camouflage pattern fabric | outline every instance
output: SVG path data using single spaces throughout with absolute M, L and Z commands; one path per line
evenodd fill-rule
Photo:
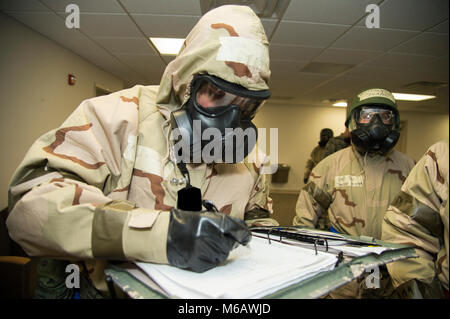
M 159 86 L 137 86 L 108 95 L 84 100 L 60 127 L 45 134 L 32 145 L 10 181 L 9 196 L 9 216 L 7 224 L 11 237 L 31 256 L 51 256 L 60 259 L 86 261 L 90 280 L 102 294 L 107 292 L 103 271 L 107 259 L 167 263 L 166 244 L 170 209 L 176 205 L 177 191 L 184 187 L 182 174 L 172 160 L 173 145 L 169 141 L 171 111 L 178 110 L 189 97 L 188 86 L 194 74 L 208 73 L 242 85 L 251 90 L 265 90 L 270 76 L 267 38 L 260 20 L 247 6 L 223 6 L 205 14 L 187 37 L 179 54 L 167 67 Z M 261 170 L 266 157 L 258 152 L 255 163 L 200 165 L 188 165 L 192 185 L 201 189 L 203 198 L 212 201 L 223 213 L 242 219 L 245 212 L 259 207 L 272 213 L 272 206 L 269 194 L 269 182 Z M 254 220 L 246 220 L 247 224 L 278 225 L 274 219 L 266 217 Z
M 449 213 L 448 201 L 449 187 L 449 146 L 448 141 L 442 141 L 431 146 L 410 173 L 397 197 L 388 208 L 382 224 L 382 239 L 393 243 L 406 244 L 414 246 L 419 257 L 403 261 L 395 262 L 387 266 L 396 287 L 406 282 L 416 279 L 425 291 L 432 289 L 436 293 L 429 293 L 434 297 L 443 297 L 443 292 L 433 287 L 434 282 L 439 281 L 443 288 L 449 290 Z
M 38 264 L 37 275 L 37 284 L 35 290 L 35 299 L 73 299 L 75 294 L 75 288 L 68 288 L 66 285 L 66 280 L 68 273 L 66 273 L 66 268 L 70 263 L 69 261 L 46 258 L 41 258 Z M 78 265 L 81 272 L 79 277 L 80 281 L 79 294 L 81 299 L 102 299 L 106 297 L 94 287 L 89 278 L 85 273 L 82 265 Z
M 317 145 L 313 150 L 311 153 L 306 165 L 304 175 L 304 179 L 308 179 L 313 168 L 322 160 L 325 150 L 325 146 L 323 146 Z
M 336 137 L 332 137 L 327 143 L 323 154 L 323 158 L 324 158 L 340 150 L 349 146 L 350 146 L 350 144 L 346 139 L 343 132 L 340 135 Z
M 389 204 L 396 195 L 414 165 L 414 161 L 403 153 L 392 150 L 385 156 L 362 156 L 352 147 L 347 147 L 323 159 L 312 171 L 310 181 L 301 191 L 296 206 L 296 215 L 293 221 L 295 225 L 317 228 L 321 216 L 328 215 L 330 226 L 341 233 L 356 236 L 366 236 L 381 239 L 381 223 L 385 212 Z M 395 292 L 387 272 L 379 281 L 382 288 L 366 290 L 361 284 L 363 279 L 357 279 L 331 293 L 328 298 L 383 298 L 391 297 Z
M 389 204 L 394 198 L 414 165 L 414 161 L 403 153 L 392 150 L 385 156 L 362 156 L 351 147 L 339 151 L 323 159 L 312 171 L 310 181 L 300 192 L 296 207 L 296 215 L 293 221 L 294 225 L 316 228 L 318 218 L 322 215 L 328 213 L 332 227 L 341 233 L 356 236 L 362 235 L 381 239 L 381 223 L 385 212 Z
M 323 146 L 317 145 L 313 150 L 311 154 L 311 158 L 307 162 L 305 170 L 304 179 L 308 180 L 311 172 L 314 167 L 325 157 L 324 154 L 325 154 L 326 146 L 321 147 Z M 323 214 L 318 218 L 317 227 L 318 229 L 323 230 L 329 230 L 330 226 L 330 222 L 329 218 L 327 214 Z M 329 142 L 328 140 L 327 145 Z
M 67 275 L 65 271 L 66 267 L 69 263 L 67 261 L 43 258 L 42 257 L 38 264 L 37 273 L 37 282 L 35 290 L 35 299 L 72 299 L 74 295 L 74 290 L 67 288 L 65 282 Z
M 393 285 L 385 266 L 381 266 L 380 271 L 379 288 L 368 288 L 366 282 L 367 276 L 363 275 L 353 280 L 349 283 L 333 291 L 323 298 L 327 299 L 404 299 L 410 297 L 412 292 L 410 288 L 408 292 L 408 287 L 401 287 L 404 289 L 394 289 Z

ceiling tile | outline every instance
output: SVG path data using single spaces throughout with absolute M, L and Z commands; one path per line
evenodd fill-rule
M 298 77 L 300 76 L 299 71 L 308 64 L 308 62 L 279 60 L 271 60 L 270 64 L 271 72 L 271 77 L 274 78 L 280 77 L 281 78 L 285 78 Z
M 378 2 L 374 0 L 304 0 L 300 1 L 296 0 L 291 0 L 283 18 L 285 20 L 289 20 L 320 23 L 335 24 L 352 25 L 366 14 L 365 9 L 368 4 Z
M 423 63 L 423 64 L 419 66 L 431 72 L 441 74 L 445 74 L 448 78 L 449 70 L 449 57 L 447 54 L 447 56 L 436 58 L 428 62 Z
M 115 54 L 138 54 L 157 55 L 157 52 L 152 48 L 147 39 L 143 38 L 94 38 L 92 39 L 107 50 Z
M 277 24 L 278 20 L 270 19 L 261 19 L 261 21 L 267 37 L 270 40 L 272 38 L 272 34 L 274 31 Z
M 174 55 L 161 55 L 162 59 L 165 61 L 166 65 L 168 64 L 176 58 L 176 56 Z
M 0 10 L 4 11 L 5 12 L 15 11 L 30 12 L 48 12 L 51 10 L 42 4 L 37 0 L 0 0 Z
M 286 44 L 319 47 L 326 47 L 347 30 L 350 26 L 325 24 L 306 23 L 294 22 L 281 22 L 272 39 L 272 44 Z
M 106 14 L 82 13 L 80 17 L 80 30 L 84 32 L 88 35 L 92 37 L 138 37 L 142 36 L 138 29 L 129 17 L 125 14 Z
M 172 15 L 192 15 L 201 16 L 200 1 L 198 0 L 185 0 L 181 1 L 177 0 L 150 0 L 152 1 L 144 0 L 120 0 L 120 1 L 129 13 L 136 14 L 149 14 Z
M 116 54 L 117 58 L 148 80 L 154 82 L 150 84 L 159 84 L 162 75 L 166 66 L 159 56 L 153 55 L 124 54 Z
M 90 39 L 80 33 L 78 36 L 74 36 L 68 37 L 59 35 L 53 36 L 50 38 L 69 50 L 85 59 L 91 63 L 123 80 L 129 80 L 133 78 L 141 78 L 141 82 L 146 79 L 137 73 L 117 58 L 106 51 Z
M 348 64 L 344 64 L 325 62 L 309 62 L 304 68 L 300 70 L 301 72 L 316 73 L 324 74 L 337 75 L 349 70 L 350 69 L 354 67 L 354 65 Z
M 132 17 L 143 31 L 148 37 L 166 37 L 185 38 L 198 21 L 200 19 L 197 17 L 184 16 L 162 15 L 133 14 Z
M 349 87 L 356 88 L 356 90 L 363 90 L 366 86 L 366 81 L 359 77 L 355 77 L 345 75 L 336 77 L 316 87 L 307 94 L 309 96 L 316 96 L 321 97 L 322 100 L 327 99 L 347 99 L 350 98 L 342 93 L 347 90 Z
M 47 5 L 57 12 L 66 12 L 66 7 L 70 4 L 74 4 L 78 5 L 81 13 L 124 13 L 124 12 L 120 5 L 114 0 L 52 0 L 39 0 Z
M 43 32 L 44 36 L 49 40 L 46 41 L 44 37 L 40 37 L 37 32 L 33 37 L 27 37 L 27 46 L 23 46 L 28 49 L 34 46 L 35 41 L 41 47 L 41 42 L 46 47 L 50 48 L 50 51 L 44 50 L 40 50 L 39 53 L 45 55 L 54 54 L 51 43 L 55 43 L 53 47 L 59 47 L 63 50 L 66 49 L 82 57 L 90 63 L 97 65 L 96 61 L 106 61 L 111 60 L 114 62 L 114 58 L 101 48 L 81 33 L 76 30 L 70 30 L 66 28 L 61 28 L 59 24 L 58 24 L 61 19 L 55 13 L 38 13 L 34 14 L 24 13 L 13 13 L 19 18 L 23 18 L 25 23 L 28 22 L 36 23 L 36 21 L 45 21 L 45 23 L 38 24 L 40 25 L 39 31 L 35 29 L 38 32 Z M 66 59 L 64 55 L 56 55 L 54 58 L 56 63 L 63 61 L 70 67 L 72 60 Z M 17 37 L 23 35 L 19 28 L 11 36 Z M 101 67 L 106 71 L 112 73 L 109 68 Z M 115 63 L 120 63 L 117 59 Z M 25 33 L 29 35 L 29 31 Z M 41 20 L 43 16 L 45 19 Z
M 448 8 L 449 0 L 434 0 L 430 1 L 416 0 L 387 0 L 380 5 L 380 28 L 387 28 L 422 31 L 442 22 L 448 18 L 449 6 Z
M 321 54 L 314 59 L 314 61 L 323 62 L 332 62 L 337 63 L 352 64 L 356 65 L 364 62 L 382 54 L 382 51 L 374 51 L 358 50 L 342 49 L 332 48 L 328 48 Z
M 437 113 L 448 113 L 448 108 L 446 111 L 446 103 L 448 106 L 448 96 L 441 98 L 438 97 L 434 99 L 422 101 L 415 102 L 407 101 L 397 101 L 399 111 L 401 117 L 402 112 L 414 112 Z
M 315 106 L 324 106 L 322 101 L 327 98 L 350 98 L 364 88 L 379 86 L 394 90 L 408 90 L 405 85 L 419 81 L 448 82 L 448 0 L 291 0 L 281 23 L 275 19 L 261 19 L 270 43 L 271 69 L 272 73 L 270 87 L 275 103 Z M 175 37 L 185 38 L 200 18 L 200 0 L 24 0 L 0 0 L 0 8 L 26 25 L 101 68 L 122 79 L 129 85 L 140 84 L 158 84 L 166 64 L 173 60 L 174 56 L 159 56 L 148 46 L 146 36 Z M 438 93 L 439 97 L 424 104 L 402 103 L 402 107 L 409 110 L 448 113 L 448 87 L 441 89 L 427 89 Z M 311 62 L 357 65 L 339 76 L 300 72 L 302 68 Z M 70 3 L 78 4 L 81 11 L 81 30 L 65 28 L 65 7 Z M 367 29 L 365 25 L 366 5 L 380 2 L 381 29 Z M 134 23 L 138 24 L 145 34 L 141 33 Z M 122 4 L 132 16 L 125 14 Z
M 448 79 L 443 74 L 439 74 L 423 70 L 403 69 L 400 73 L 398 70 L 376 66 L 365 66 L 358 66 L 348 71 L 345 75 L 355 77 L 360 77 L 368 80 L 369 86 L 380 86 L 385 87 L 388 89 L 395 89 L 411 83 L 420 81 L 441 82 L 448 82 Z
M 288 45 L 281 45 L 271 44 L 269 48 L 270 50 L 270 57 L 271 61 L 276 60 L 285 60 L 304 61 L 308 62 L 318 55 L 323 51 L 323 48 L 307 47 Z
M 276 72 L 271 76 L 270 83 L 270 89 L 275 96 L 288 97 L 297 97 L 302 95 L 305 91 L 309 90 L 323 82 L 328 80 L 332 78 L 330 75 L 302 73 L 298 72 L 296 73 L 292 72 L 285 74 Z
M 103 49 L 90 39 L 81 34 L 70 37 L 66 37 L 62 35 L 55 35 L 50 38 L 64 47 L 79 55 L 92 62 L 97 63 L 101 59 L 107 61 L 118 62 L 113 56 Z M 94 59 L 94 61 L 89 59 Z
M 403 69 L 415 69 L 428 62 L 435 59 L 434 57 L 421 55 L 416 55 L 393 53 L 387 53 L 370 61 L 364 64 L 371 66 L 377 66 L 396 69 L 401 71 Z
M 447 34 L 425 32 L 421 34 L 404 43 L 392 50 L 392 52 L 398 52 L 407 53 L 428 55 L 437 56 L 444 56 L 449 54 L 449 38 L 448 34 Z
M 444 33 L 448 34 L 449 32 L 449 21 L 447 18 L 447 20 L 428 30 L 426 31 L 429 32 L 440 33 Z
M 59 35 L 69 36 L 76 36 L 81 33 L 76 29 L 68 29 L 65 25 L 65 20 L 56 14 L 52 12 L 9 12 L 8 14 L 19 21 L 38 32 L 48 37 Z
M 353 27 L 332 45 L 333 48 L 341 48 L 365 50 L 371 50 L 378 51 L 376 50 L 386 51 L 407 40 L 418 34 L 420 32 L 409 31 L 389 30 L 380 28 L 380 29 L 373 28 L 369 29 L 365 27 Z

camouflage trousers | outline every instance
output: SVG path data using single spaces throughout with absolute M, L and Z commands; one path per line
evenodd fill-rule
M 76 289 L 67 287 L 66 280 L 69 274 L 66 271 L 66 267 L 71 263 L 67 261 L 45 258 L 41 258 L 38 264 L 37 273 L 37 281 L 35 291 L 34 298 L 39 299 L 74 299 Z M 99 299 L 106 298 L 91 283 L 89 278 L 81 272 L 80 274 L 79 287 L 78 291 L 81 299 Z
M 422 299 L 440 299 L 445 298 L 445 293 L 437 277 L 435 279 L 431 284 L 425 284 L 418 281 L 410 281 L 403 284 L 396 288 L 394 286 L 387 270 L 386 266 L 381 266 L 380 271 L 379 288 L 369 288 L 367 285 L 367 276 L 364 275 L 335 290 L 322 298 L 327 299 L 413 299 L 417 298 Z
M 317 225 L 316 228 L 320 230 L 329 231 L 330 231 L 331 222 L 330 221 L 328 213 L 323 213 L 318 219 Z
M 392 283 L 392 281 L 385 266 L 380 266 L 378 287 L 374 288 L 369 288 L 367 285 L 367 276 L 363 275 L 357 278 L 345 285 L 333 291 L 328 295 L 323 298 L 328 299 L 386 299 L 390 298 L 395 299 L 399 299 L 408 298 L 409 293 L 407 287 L 402 287 L 399 289 L 395 289 Z

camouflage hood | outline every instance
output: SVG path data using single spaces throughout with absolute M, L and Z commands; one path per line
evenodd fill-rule
M 156 101 L 158 107 L 167 118 L 168 114 L 162 110 L 171 111 L 178 110 L 189 97 L 189 85 L 194 75 L 204 73 L 217 76 L 227 81 L 241 85 L 250 90 L 267 90 L 270 75 L 269 62 L 269 44 L 263 27 L 260 20 L 248 6 L 225 5 L 210 11 L 203 16 L 188 35 L 177 57 L 168 64 L 161 81 Z

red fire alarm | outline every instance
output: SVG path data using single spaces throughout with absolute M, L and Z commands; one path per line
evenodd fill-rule
M 68 84 L 71 85 L 75 85 L 76 79 L 76 77 L 74 75 L 70 74 L 68 74 Z

